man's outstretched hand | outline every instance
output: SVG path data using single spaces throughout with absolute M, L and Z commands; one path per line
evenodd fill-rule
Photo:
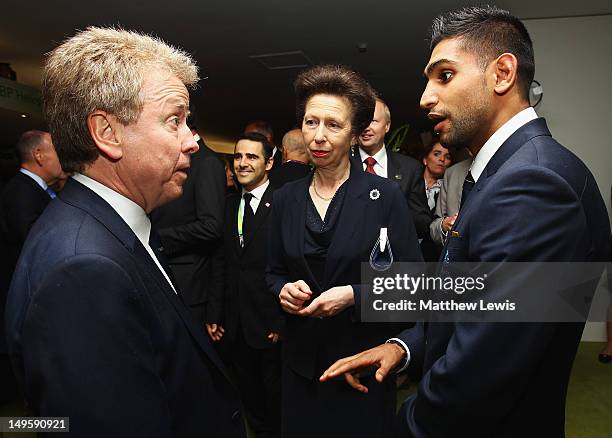
M 376 347 L 346 358 L 341 359 L 336 362 L 325 371 L 320 378 L 320 381 L 326 381 L 342 375 L 350 386 L 363 393 L 368 393 L 368 388 L 360 383 L 359 377 L 359 373 L 369 368 L 376 368 L 375 378 L 381 384 L 388 374 L 398 366 L 406 355 L 406 351 L 399 345 L 395 343 L 386 343 Z

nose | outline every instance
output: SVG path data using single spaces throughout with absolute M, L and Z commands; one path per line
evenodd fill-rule
M 438 98 L 437 96 L 429 82 L 428 83 L 422 95 L 420 100 L 420 104 L 421 108 L 426 109 L 430 109 L 434 107 L 438 102 Z
M 182 151 L 187 154 L 193 154 L 199 151 L 199 146 L 189 128 L 185 125 L 185 130 L 186 128 L 188 132 L 182 145 Z
M 314 139 L 316 143 L 323 143 L 326 139 L 324 130 L 325 128 L 323 123 L 320 123 L 317 127 L 315 133 Z

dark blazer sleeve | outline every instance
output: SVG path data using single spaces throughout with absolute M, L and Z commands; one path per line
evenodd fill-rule
M 518 401 L 519 389 L 547 352 L 553 338 L 563 328 L 558 324 L 532 323 L 456 323 L 446 351 L 423 376 L 417 397 L 408 400 L 405 412 L 407 422 L 411 430 L 418 431 L 424 436 L 445 436 L 450 433 L 460 436 L 475 434 L 485 436 L 495 435 L 495 427 Z M 584 250 L 578 246 L 584 245 L 587 249 L 591 244 L 585 217 L 580 201 L 566 181 L 547 169 L 525 167 L 497 179 L 494 184 L 500 188 L 481 200 L 488 210 L 473 213 L 468 224 L 469 254 L 478 254 L 480 262 L 513 261 L 570 261 Z M 525 264 L 520 277 L 496 286 L 496 290 L 488 291 L 499 302 L 509 297 L 512 290 L 523 287 L 529 280 L 534 264 Z M 408 331 L 400 335 L 409 347 L 415 333 Z M 490 396 L 495 393 L 496 406 L 490 407 Z M 447 418 L 447 422 L 440 422 L 439 418 Z
M 283 251 L 282 240 L 279 235 L 282 228 L 282 223 L 281 218 L 283 209 L 285 189 L 274 191 L 273 196 L 272 208 L 269 228 L 268 233 L 266 283 L 273 296 L 277 299 L 283 286 L 290 281 L 288 271 L 284 260 L 285 256 Z
M 45 416 L 70 416 L 70 433 L 76 436 L 132 436 L 165 437 L 171 436 L 171 417 L 164 386 L 160 378 L 155 347 L 148 331 L 150 315 L 144 311 L 138 285 L 124 268 L 114 261 L 100 255 L 80 255 L 69 259 L 50 272 L 34 295 L 23 325 L 22 350 L 25 363 L 29 364 L 25 371 L 29 387 L 34 388 L 31 396 L 41 398 L 33 403 L 41 409 L 35 414 Z
M 433 218 L 427 202 L 425 191 L 425 183 L 423 178 L 421 169 L 419 167 L 418 171 L 412 172 L 412 179 L 409 183 L 409 188 L 407 194 L 407 198 L 408 204 L 412 211 L 417 234 L 419 238 L 423 238 L 429 234 L 429 227 Z
M 194 187 L 196 210 L 196 217 L 194 221 L 181 225 L 160 229 L 158 232 L 162 240 L 167 255 L 171 257 L 175 255 L 197 251 L 203 245 L 218 241 L 222 235 L 224 210 L 226 193 L 226 180 L 224 167 L 221 161 L 211 153 L 202 157 L 203 161 L 195 176 L 196 180 Z
M 214 323 L 219 324 L 224 324 L 224 307 L 226 299 L 225 295 L 227 290 L 226 279 L 226 246 L 231 244 L 228 240 L 227 232 L 225 232 L 222 243 L 217 246 L 211 258 L 211 276 L 210 280 L 211 286 L 208 293 L 208 302 L 206 310 L 206 322 L 210 324 Z M 226 227 L 230 223 L 229 210 L 229 203 L 227 203 L 224 215 L 224 223 Z

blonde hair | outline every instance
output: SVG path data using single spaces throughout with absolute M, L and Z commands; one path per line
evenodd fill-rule
M 68 39 L 49 54 L 43 72 L 42 94 L 44 115 L 49 127 L 63 169 L 68 172 L 82 171 L 85 166 L 95 161 L 99 153 L 90 135 L 87 125 L 87 116 L 98 109 L 114 115 L 122 124 L 127 125 L 137 121 L 143 106 L 141 91 L 146 72 L 153 68 L 164 69 L 181 80 L 186 87 L 194 88 L 198 81 L 198 68 L 189 54 L 167 44 L 158 38 L 122 29 L 90 27 Z

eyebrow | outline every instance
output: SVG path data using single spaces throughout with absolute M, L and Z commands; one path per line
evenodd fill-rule
M 432 63 L 427 66 L 424 72 L 424 75 L 427 79 L 431 74 L 439 65 L 443 64 L 447 64 L 456 65 L 457 63 L 458 62 L 445 58 L 441 58 L 443 59 L 439 59 Z

